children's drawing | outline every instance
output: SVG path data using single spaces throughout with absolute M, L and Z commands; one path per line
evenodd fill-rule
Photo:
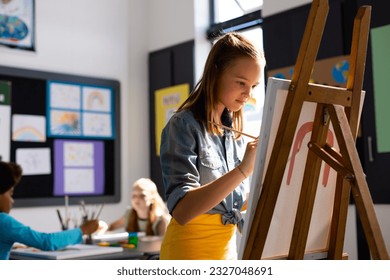
M 75 166 L 84 167 L 90 167 L 94 165 L 94 147 L 92 143 L 88 142 L 64 142 L 64 166 L 69 167 Z
M 60 83 L 56 83 L 52 82 L 53 83 L 49 83 L 49 89 L 50 107 L 58 109 L 72 109 L 76 110 L 80 109 L 81 99 L 81 87 L 77 85 Z
M 23 171 L 23 175 L 37 175 L 50 174 L 51 170 L 50 149 L 48 148 L 20 148 L 16 150 L 16 162 L 22 166 Z
M 0 160 L 6 161 L 10 161 L 10 148 L 11 140 L 10 142 L 11 108 L 11 82 L 7 81 L 0 81 Z
M 11 107 L 7 105 L 0 105 L 0 156 L 1 160 L 5 161 L 9 161 L 10 157 L 10 127 L 11 111 Z
M 80 85 L 56 82 L 48 82 L 48 105 L 47 109 L 48 119 L 48 136 L 65 136 L 71 138 L 81 138 L 85 137 L 102 138 L 114 138 L 114 129 L 113 125 L 114 121 L 113 113 L 112 92 L 112 88 L 95 87 L 84 85 Z
M 67 193 L 77 194 L 78 193 L 94 193 L 94 168 L 81 169 L 69 168 L 64 169 L 64 192 Z
M 83 131 L 82 131 L 84 136 L 105 136 L 110 137 L 112 134 L 112 132 L 111 115 L 107 114 L 84 113 L 82 116 L 83 116 Z
M 109 89 L 92 87 L 83 87 L 83 110 L 89 111 L 106 112 L 110 112 L 111 110 L 111 92 Z
M 46 123 L 46 119 L 44 116 L 26 115 L 12 115 L 12 141 L 37 142 L 46 142 L 46 129 L 45 131 Z
M 69 195 L 92 194 L 96 195 L 104 193 L 105 176 L 104 173 L 104 141 L 78 140 L 72 140 L 54 139 L 54 195 L 57 196 Z
M 66 136 L 71 135 L 80 135 L 80 112 L 68 111 L 52 110 L 50 116 L 50 131 L 51 135 L 62 135 Z

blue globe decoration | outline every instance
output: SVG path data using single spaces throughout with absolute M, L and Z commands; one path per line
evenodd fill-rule
M 345 60 L 339 62 L 333 67 L 332 71 L 332 75 L 334 80 L 339 83 L 342 84 L 346 83 L 348 75 L 349 65 L 349 61 Z
M 28 35 L 29 31 L 27 25 L 19 18 L 15 16 L 12 16 L 0 15 L 0 36 L 1 38 L 10 40 L 15 41 L 19 41 L 23 39 Z
M 282 73 L 278 73 L 274 74 L 274 77 L 277 78 L 282 79 L 286 79 L 286 76 Z

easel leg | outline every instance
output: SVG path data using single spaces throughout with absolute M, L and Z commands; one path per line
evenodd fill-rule
M 348 121 L 343 107 L 339 106 L 329 106 L 330 110 L 329 110 L 336 135 L 340 135 L 343 137 L 337 137 L 340 148 L 343 158 L 349 160 L 344 164 L 354 173 L 354 178 L 350 181 L 352 192 L 355 202 L 362 224 L 371 253 L 373 259 L 389 260 L 389 256 L 386 247 L 381 231 L 375 212 L 374 206 L 364 174 L 356 148 L 354 138 L 351 132 L 349 123 Z
M 337 178 L 333 211 L 330 233 L 329 240 L 328 259 L 332 259 L 341 260 L 343 257 L 343 253 L 345 236 L 347 217 L 350 195 L 351 188 L 350 187 L 350 183 L 345 181 L 341 175 L 338 175 Z

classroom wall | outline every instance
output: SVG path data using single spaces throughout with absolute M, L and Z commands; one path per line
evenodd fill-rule
M 175 0 L 146 0 L 142 1 L 134 0 L 36 0 L 36 52 L 29 52 L 5 48 L 0 48 L 0 65 L 22 68 L 107 78 L 118 79 L 121 84 L 121 145 L 122 153 L 121 186 L 122 198 L 120 203 L 105 205 L 100 218 L 108 222 L 120 216 L 129 202 L 131 185 L 138 177 L 149 177 L 149 147 L 144 143 L 149 143 L 149 131 L 144 124 L 149 122 L 148 101 L 148 76 L 147 61 L 149 52 L 195 39 L 197 43 L 196 52 L 203 51 L 207 55 L 197 55 L 201 69 L 204 62 L 201 58 L 207 56 L 209 44 L 204 35 L 208 23 L 208 0 L 187 1 Z M 32 208 L 14 208 L 11 213 L 14 217 L 38 230 L 51 232 L 60 229 L 55 207 L 36 207 Z M 70 211 L 78 212 L 78 206 L 71 206 Z
M 311 3 L 313 1 L 307 0 L 283 0 L 275 1 L 269 0 L 264 0 L 263 2 L 263 6 L 262 13 L 263 17 L 271 16 L 271 15 L 285 11 L 291 9 L 301 6 L 305 4 Z
M 208 52 L 210 48 L 210 44 L 205 35 L 209 25 L 209 0 L 188 0 L 184 1 L 178 0 L 148 0 L 149 22 L 149 38 L 148 43 L 150 52 L 155 51 L 193 40 L 195 41 L 195 80 L 197 81 L 200 77 Z
M 148 24 L 149 22 L 148 28 L 150 31 L 148 34 L 149 40 L 148 42 L 150 51 L 154 51 L 168 47 L 180 43 L 193 40 L 195 36 L 194 21 L 194 0 L 187 1 L 169 0 L 160 1 L 162 0 L 149 0 L 148 3 L 149 19 Z
M 148 130 L 144 128 L 143 124 L 148 122 L 148 112 L 144 109 L 148 107 L 147 92 L 147 71 L 148 33 L 138 27 L 148 25 L 146 1 L 110 0 L 36 0 L 36 52 L 29 52 L 4 48 L 0 49 L 0 65 L 56 72 L 106 78 L 118 79 L 121 84 L 121 118 L 122 168 L 122 201 L 118 204 L 105 205 L 101 215 L 102 219 L 109 221 L 121 215 L 129 201 L 129 186 L 137 178 L 143 176 L 149 176 L 148 163 L 148 147 L 143 143 L 148 143 Z M 61 229 L 55 211 L 56 207 L 36 207 L 32 208 L 17 208 L 12 210 L 11 215 L 35 229 L 43 231 L 53 231 Z M 71 212 L 77 212 L 79 207 L 70 207 Z
M 142 176 L 149 176 L 149 146 L 144 144 L 149 142 L 149 130 L 143 125 L 149 122 L 147 109 L 149 100 L 148 91 L 148 80 L 147 58 L 149 52 L 195 39 L 196 81 L 203 67 L 209 46 L 204 34 L 207 28 L 208 14 L 208 0 L 145 0 L 141 1 L 135 0 L 36 0 L 36 53 L 5 48 L 0 48 L 0 65 L 80 75 L 117 79 L 121 82 L 121 113 L 122 171 L 121 182 L 122 198 L 120 203 L 105 205 L 101 218 L 109 222 L 121 214 L 129 202 L 129 187 L 134 180 Z M 55 212 L 56 207 L 13 208 L 12 215 L 35 229 L 43 231 L 52 231 L 61 229 Z M 278 1 L 264 0 L 264 16 L 312 2 L 307 0 L 290 0 Z M 354 215 L 356 211 L 352 208 L 348 217 L 346 247 L 351 254 L 352 259 L 356 258 L 356 240 Z M 377 213 L 389 249 L 390 247 L 390 225 L 386 216 L 389 211 L 389 205 L 376 205 Z M 71 207 L 72 211 L 77 211 L 78 207 Z

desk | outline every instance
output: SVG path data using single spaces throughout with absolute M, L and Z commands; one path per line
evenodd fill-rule
M 101 260 L 119 260 L 130 259 L 147 260 L 158 259 L 160 251 L 162 241 L 162 237 L 152 236 L 146 236 L 144 237 L 140 237 L 139 242 L 137 247 L 133 249 L 124 248 L 123 252 L 95 256 L 83 258 L 83 259 L 96 260 L 100 259 Z
M 130 259 L 145 260 L 158 259 L 162 240 L 162 237 L 151 236 L 151 237 L 146 236 L 140 239 L 137 247 L 133 249 L 124 248 L 123 252 L 119 252 L 104 254 L 92 255 L 84 257 L 71 258 L 73 260 L 132 260 Z M 39 257 L 28 255 L 30 256 L 23 256 L 14 252 L 18 249 L 11 251 L 10 260 L 41 260 L 44 259 Z

